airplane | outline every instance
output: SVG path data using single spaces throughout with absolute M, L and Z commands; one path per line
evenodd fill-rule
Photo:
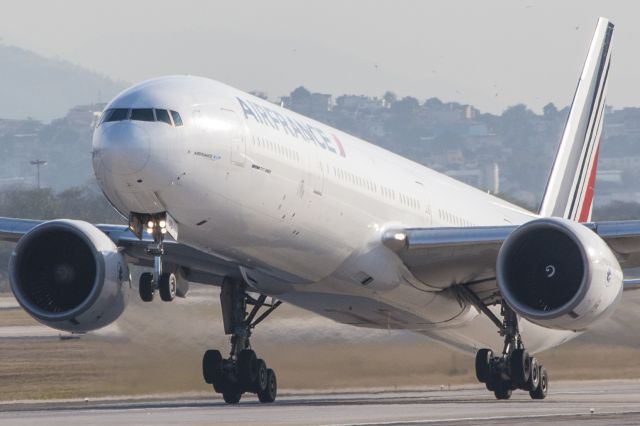
M 133 286 L 128 265 L 148 267 L 138 280 L 139 297 L 149 303 L 157 293 L 164 302 L 187 296 L 190 283 L 219 286 L 225 334 L 231 336 L 229 357 L 212 348 L 203 355 L 203 379 L 230 404 L 238 403 L 244 393 L 253 393 L 266 404 L 277 397 L 277 376 L 254 351 L 249 340 L 257 325 L 285 302 L 345 324 L 362 327 L 408 330 L 475 356 L 476 378 L 499 399 L 509 399 L 515 389 L 528 391 L 532 399 L 545 399 L 550 377 L 534 354 L 567 342 L 608 317 L 620 302 L 624 290 L 640 289 L 640 281 L 629 272 L 640 265 L 640 221 L 592 222 L 591 217 L 614 25 L 608 19 L 599 18 L 539 210 L 529 211 L 333 128 L 216 81 L 194 76 L 170 76 L 145 81 L 118 94 L 106 107 L 93 135 L 93 168 L 106 198 L 128 221 L 128 225 L 103 225 L 65 219 L 42 221 L 0 217 L 0 240 L 17 242 L 9 264 L 11 289 L 20 305 L 37 321 L 57 329 L 80 334 L 103 327 L 120 317 Z

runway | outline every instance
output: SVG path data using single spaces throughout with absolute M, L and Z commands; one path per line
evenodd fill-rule
M 204 424 L 231 425 L 243 424 L 260 425 L 371 425 L 420 424 L 515 424 L 523 425 L 544 424 L 600 424 L 633 425 L 640 424 L 640 381 L 592 381 L 588 382 L 571 382 L 552 384 L 551 394 L 545 401 L 532 401 L 525 392 L 516 392 L 510 401 L 496 401 L 491 394 L 478 386 L 470 386 L 447 390 L 395 391 L 364 393 L 304 394 L 281 396 L 275 404 L 259 404 L 255 398 L 247 397 L 237 406 L 227 406 L 218 398 L 193 398 L 177 397 L 170 399 L 147 398 L 135 399 L 107 399 L 96 401 L 63 401 L 52 403 L 25 402 L 0 404 L 0 425 L 29 425 L 34 424 L 61 425 L 147 425 L 170 424 L 193 425 Z

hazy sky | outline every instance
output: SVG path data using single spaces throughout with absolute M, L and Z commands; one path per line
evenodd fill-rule
M 264 0 L 207 1 L 71 0 L 61 1 L 1 0 L 0 36 L 5 44 L 13 44 L 47 56 L 57 56 L 117 79 L 133 82 L 165 74 L 181 73 L 208 76 L 245 90 L 264 90 L 273 98 L 286 94 L 301 84 L 317 92 L 381 95 L 387 90 L 424 99 L 432 96 L 475 105 L 484 111 L 499 112 L 509 105 L 523 102 L 537 109 L 551 100 L 561 107 L 570 102 L 598 16 L 608 16 L 616 24 L 608 100 L 613 107 L 640 106 L 638 45 L 640 41 L 640 1 L 564 0 L 375 1 L 335 0 L 304 1 Z

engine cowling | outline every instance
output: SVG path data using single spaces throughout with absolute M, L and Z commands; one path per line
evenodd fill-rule
M 9 267 L 11 288 L 18 302 L 33 318 L 50 327 L 69 332 L 86 332 L 106 326 L 116 320 L 123 312 L 128 298 L 131 282 L 127 264 L 115 245 L 104 233 L 89 223 L 75 220 L 54 220 L 40 224 L 20 239 L 12 254 Z
M 548 328 L 571 330 L 582 330 L 608 317 L 614 310 L 621 297 L 623 285 L 623 274 L 615 256 L 604 241 L 594 232 L 581 224 L 561 218 L 545 218 L 532 221 L 519 227 L 505 240 L 499 252 L 496 268 L 499 288 L 504 299 L 518 314 L 530 321 Z

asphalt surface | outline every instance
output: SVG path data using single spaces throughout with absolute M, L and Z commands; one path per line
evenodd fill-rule
M 263 425 L 366 425 L 423 424 L 509 424 L 530 425 L 539 424 L 640 425 L 640 381 L 593 381 L 582 382 L 551 383 L 549 398 L 543 401 L 532 401 L 526 392 L 516 392 L 509 401 L 496 401 L 491 394 L 478 386 L 472 386 L 449 390 L 406 391 L 284 395 L 274 404 L 260 404 L 254 397 L 246 397 L 236 406 L 227 406 L 217 397 L 175 397 L 171 398 L 147 397 L 132 399 L 105 399 L 94 401 L 77 400 L 73 401 L 0 403 L 0 425 L 29 425 L 36 424 L 59 425 L 149 425 L 170 424 L 193 425 L 199 424 L 234 425 L 242 424 Z

